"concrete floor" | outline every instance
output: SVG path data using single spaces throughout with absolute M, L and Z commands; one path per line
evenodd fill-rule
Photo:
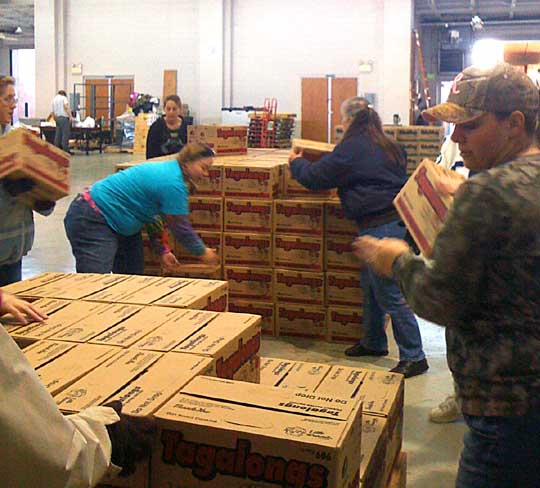
M 453 424 L 441 425 L 433 424 L 427 420 L 428 411 L 445 398 L 452 390 L 451 377 L 446 365 L 444 335 L 444 329 L 421 320 L 421 328 L 425 351 L 430 365 L 429 372 L 418 377 L 406 380 L 405 399 L 404 448 L 408 453 L 408 486 L 415 488 L 453 488 L 459 453 L 465 428 L 463 420 Z M 45 271 L 74 272 L 74 262 L 63 226 L 63 218 L 74 195 L 86 186 L 111 173 L 116 163 L 141 159 L 141 157 L 124 154 L 95 154 L 89 156 L 75 155 L 72 159 L 72 195 L 58 202 L 55 212 L 47 218 L 36 215 L 36 237 L 34 247 L 23 263 L 23 274 L 26 278 Z M 262 349 L 262 355 L 317 362 L 359 365 L 377 369 L 390 369 L 397 361 L 397 348 L 391 338 L 390 356 L 366 361 L 345 359 L 343 352 L 345 346 L 316 341 L 286 338 L 282 339 L 264 339 Z

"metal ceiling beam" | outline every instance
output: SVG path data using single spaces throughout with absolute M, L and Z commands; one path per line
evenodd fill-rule
M 517 4 L 517 0 L 512 0 L 511 3 L 510 7 L 509 18 L 512 19 L 514 18 L 515 11 Z

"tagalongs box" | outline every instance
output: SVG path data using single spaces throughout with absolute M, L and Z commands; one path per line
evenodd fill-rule
M 355 400 L 327 395 L 321 396 L 294 390 L 282 390 L 267 386 L 200 376 L 194 379 L 155 414 L 159 429 L 151 466 L 152 486 L 156 488 L 185 487 L 217 487 L 224 488 L 290 486 L 318 488 L 340 488 L 358 485 L 361 442 L 361 403 Z

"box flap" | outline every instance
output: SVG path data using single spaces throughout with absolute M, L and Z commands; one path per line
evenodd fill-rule
M 193 280 L 191 279 L 170 277 L 168 278 L 160 277 L 157 281 L 141 289 L 130 294 L 123 299 L 124 303 L 143 304 L 150 304 L 168 295 L 173 292 L 181 290 L 185 287 L 190 285 Z
M 144 276 L 134 275 L 103 290 L 92 294 L 85 298 L 88 300 L 116 303 L 121 302 L 129 295 L 160 280 L 160 277 L 150 276 Z
M 374 370 L 368 370 L 368 374 L 365 377 L 357 396 L 363 403 L 363 411 L 375 415 L 381 415 L 387 417 L 401 395 L 404 385 L 404 376 L 400 374 Z
M 327 364 L 314 363 L 310 362 L 297 362 L 294 366 L 277 386 L 283 389 L 296 389 L 311 392 L 313 392 L 331 369 L 331 365 Z
M 218 280 L 207 280 L 191 279 L 188 284 L 180 289 L 173 292 L 154 302 L 155 305 L 179 307 L 180 308 L 189 308 L 193 303 L 197 302 L 206 297 L 215 291 L 227 287 L 227 282 Z
M 38 307 L 45 313 L 49 315 L 59 310 L 72 302 L 68 300 L 59 299 L 51 298 L 42 298 L 36 300 L 32 302 L 33 305 Z M 14 316 L 10 314 L 7 314 L 1 317 L 1 323 L 5 325 L 10 325 L 21 326 L 21 325 Z M 39 323 L 34 321 L 27 324 L 22 327 L 26 327 L 31 324 L 35 324 Z
M 350 367 L 337 365 L 333 365 L 331 369 L 321 382 L 316 389 L 316 393 L 323 394 L 340 395 L 348 398 L 352 398 L 356 396 L 368 372 L 368 370 L 361 368 Z
M 292 369 L 295 364 L 295 361 L 276 358 L 260 357 L 260 384 L 270 386 L 276 386 L 288 372 Z
M 54 272 L 46 272 L 25 280 L 13 283 L 2 287 L 3 291 L 13 294 L 20 294 L 48 283 L 63 277 L 66 275 L 64 273 Z
M 34 369 L 36 369 L 64 354 L 76 346 L 75 344 L 66 342 L 44 340 L 33 344 L 25 348 L 23 352 L 26 358 Z

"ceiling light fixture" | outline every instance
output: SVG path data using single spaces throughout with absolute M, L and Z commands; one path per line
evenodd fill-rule
M 472 17 L 470 24 L 472 28 L 473 31 L 478 31 L 483 29 L 484 25 L 484 23 L 482 19 L 477 15 L 476 15 Z
M 19 26 L 18 25 L 14 31 L 14 34 L 21 34 L 23 32 L 21 27 Z

